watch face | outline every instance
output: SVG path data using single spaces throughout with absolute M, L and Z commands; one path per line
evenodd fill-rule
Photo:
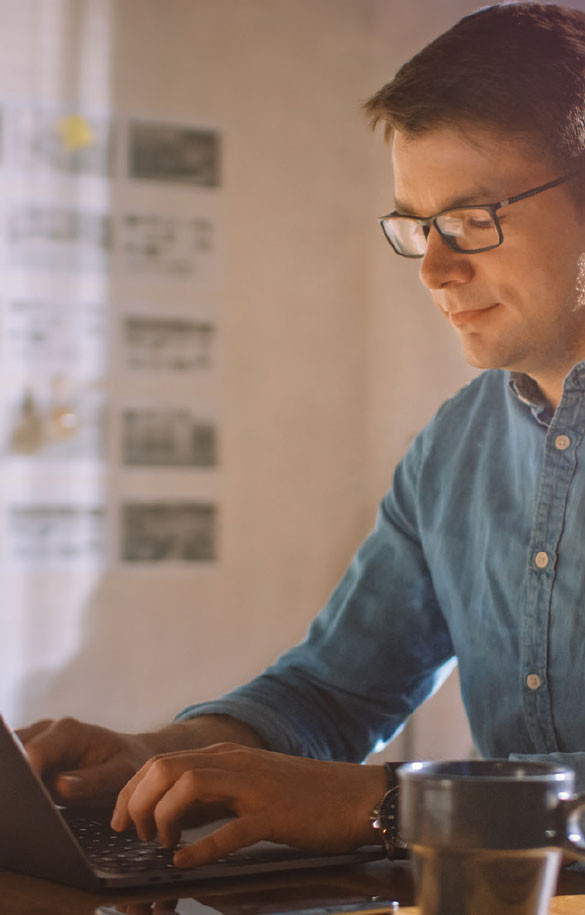
M 399 835 L 398 810 L 399 787 L 397 786 L 387 791 L 380 806 L 379 817 L 382 835 L 387 848 L 389 844 L 397 848 L 407 848 L 406 844 Z
M 383 828 L 386 827 L 386 819 L 390 817 L 395 818 L 397 814 L 397 805 L 399 788 L 396 786 L 386 792 L 380 806 L 380 820 L 381 818 Z

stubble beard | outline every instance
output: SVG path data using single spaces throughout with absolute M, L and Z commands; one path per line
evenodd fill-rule
M 577 260 L 576 292 L 575 303 L 571 310 L 574 312 L 582 311 L 585 307 L 585 252 L 580 254 Z

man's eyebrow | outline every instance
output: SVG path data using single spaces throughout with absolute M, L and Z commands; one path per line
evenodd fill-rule
M 461 194 L 449 201 L 436 213 L 460 207 L 488 203 L 497 202 L 494 197 L 494 190 L 486 187 L 478 187 L 465 193 Z M 395 209 L 399 214 L 407 216 L 418 216 L 424 219 L 424 215 L 431 216 L 436 214 L 421 214 L 416 212 L 410 205 L 405 202 L 395 198 Z

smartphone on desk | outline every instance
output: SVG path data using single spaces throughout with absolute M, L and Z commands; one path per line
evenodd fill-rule
M 177 900 L 161 900 L 151 903 L 128 901 L 119 903 L 119 907 L 102 905 L 95 910 L 95 915 L 150 915 L 223 915 L 266 915 L 270 910 L 260 903 L 257 908 L 251 906 L 249 901 L 238 904 L 228 904 L 220 909 L 200 902 L 193 898 Z M 319 904 L 313 907 L 272 909 L 270 915 L 394 915 L 401 915 L 417 911 L 409 907 L 401 907 L 396 900 L 366 897 L 362 900 L 346 903 Z

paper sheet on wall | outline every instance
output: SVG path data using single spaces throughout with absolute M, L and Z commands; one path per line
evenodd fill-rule
M 3 268 L 1 348 L 4 401 L 1 449 L 7 486 L 0 502 L 3 514 L 1 557 L 7 565 L 32 568 L 55 564 L 73 568 L 119 564 L 130 570 L 174 562 L 193 569 L 218 560 L 219 452 L 217 401 L 217 312 L 221 289 L 219 229 L 220 134 L 206 125 L 167 123 L 161 118 L 126 117 L 69 106 L 58 100 L 48 106 L 11 98 L 0 105 L 0 182 L 3 204 L 0 214 L 0 262 Z

